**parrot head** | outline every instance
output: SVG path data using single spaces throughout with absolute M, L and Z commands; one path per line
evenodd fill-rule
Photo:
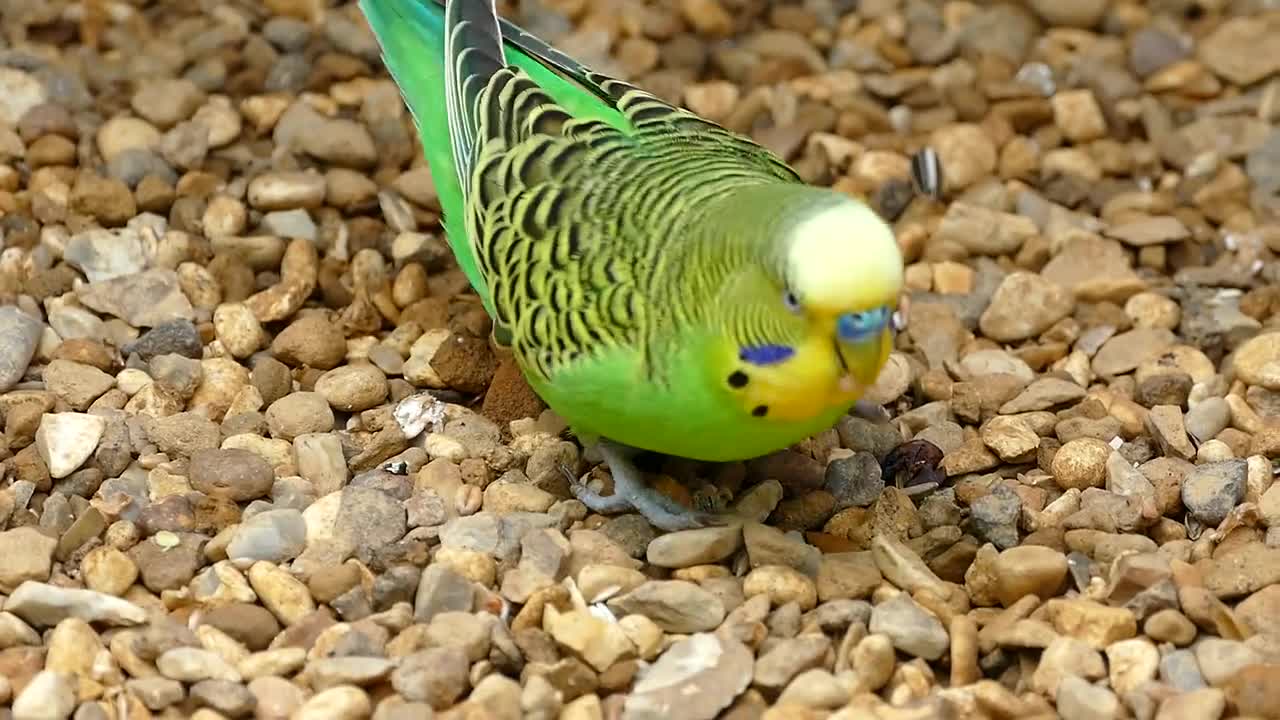
M 796 221 L 783 240 L 785 251 L 783 308 L 806 319 L 812 334 L 830 339 L 834 354 L 844 372 L 839 383 L 841 391 L 850 392 L 873 385 L 892 348 L 893 320 L 902 288 L 904 271 L 902 254 L 891 228 L 869 206 L 850 199 L 840 199 Z
M 756 196 L 752 189 L 743 190 L 734 206 L 736 231 L 759 236 L 763 253 L 758 263 L 747 263 L 718 295 L 720 306 L 739 319 L 724 365 L 717 365 L 716 372 L 726 372 L 728 389 L 745 410 L 761 420 L 804 421 L 851 404 L 875 383 L 892 350 L 899 300 L 904 284 L 904 260 L 892 230 L 869 206 L 835 191 L 797 185 L 787 188 L 784 201 Z

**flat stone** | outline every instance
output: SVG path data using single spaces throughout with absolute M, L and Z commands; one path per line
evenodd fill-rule
M 35 626 L 50 627 L 68 617 L 73 617 L 92 623 L 100 623 L 112 626 L 133 626 L 147 621 L 147 614 L 143 609 L 131 602 L 95 591 L 61 587 L 34 581 L 27 581 L 20 585 L 9 597 L 4 606 L 4 610 Z
M 106 421 L 102 416 L 80 413 L 65 412 L 44 414 L 35 436 L 35 444 L 37 451 L 49 470 L 50 476 L 55 479 L 65 478 L 80 467 L 95 451 L 106 429 Z
M 0 393 L 9 390 L 23 377 L 38 346 L 43 332 L 43 323 L 24 312 L 15 305 L 0 307 Z

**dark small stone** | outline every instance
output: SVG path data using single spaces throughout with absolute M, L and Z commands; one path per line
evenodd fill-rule
M 195 529 L 195 515 L 190 503 L 186 497 L 174 495 L 146 505 L 142 510 L 137 521 L 143 532 L 149 535 L 162 531 L 175 532 L 188 532 Z
M 812 530 L 820 527 L 835 514 L 836 498 L 829 492 L 820 489 L 808 492 L 801 496 L 782 500 L 769 518 L 770 523 L 782 531 L 799 530 Z
M 58 104 L 46 102 L 30 108 L 19 120 L 17 128 L 20 137 L 28 144 L 45 135 L 57 135 L 73 141 L 79 140 L 79 132 L 72 114 L 64 107 Z
M 869 452 L 883 463 L 888 455 L 903 442 L 898 430 L 887 423 L 878 423 L 859 417 L 850 415 L 844 417 L 837 423 L 836 428 L 842 446 L 851 450 Z
M 746 465 L 748 485 L 774 478 L 790 491 L 802 491 L 822 488 L 825 469 L 821 463 L 809 456 L 792 449 L 786 449 L 761 457 L 750 460 Z
M 103 470 L 95 467 L 87 467 L 74 472 L 69 476 L 55 483 L 52 491 L 70 496 L 76 496 L 84 498 L 91 498 L 101 485 L 105 476 Z
M 267 436 L 269 429 L 265 414 L 259 411 L 238 413 L 224 417 L 220 429 L 224 439 L 239 434 L 249 434 L 261 436 Z
M 974 534 L 981 539 L 992 543 L 1001 550 L 1013 547 L 1018 544 L 1018 534 L 1017 525 L 1022 506 L 1020 498 L 1006 485 L 998 484 L 992 491 L 971 503 L 971 521 Z
M 283 52 L 297 52 L 302 50 L 311 38 L 311 26 L 304 21 L 294 18 L 282 16 L 276 16 L 267 21 L 262 28 L 263 35 L 270 43 Z
M 311 64 L 305 56 L 291 53 L 281 57 L 271 69 L 266 79 L 265 88 L 268 92 L 284 92 L 297 93 L 305 89 L 309 77 L 311 73 Z
M 224 449 L 215 448 L 198 450 L 191 455 L 188 474 L 193 488 L 208 495 L 240 502 L 262 498 L 271 490 L 274 479 L 273 469 L 260 455 L 247 450 L 234 448 Z
M 166 547 L 156 543 L 155 538 L 139 543 L 129 550 L 129 554 L 138 567 L 143 584 L 150 590 L 157 593 L 167 590 L 177 590 L 187 585 L 192 579 L 204 560 L 201 550 L 208 538 L 190 533 L 177 533 L 179 542 L 176 546 Z
M 288 366 L 273 357 L 260 356 L 254 364 L 250 376 L 250 380 L 264 400 L 264 406 L 268 406 L 277 400 L 292 392 L 293 379 Z
M 350 482 L 348 487 L 373 489 L 390 496 L 398 501 L 405 501 L 412 495 L 414 487 L 412 481 L 401 475 L 380 468 L 376 468 L 356 475 Z
M 361 585 L 356 585 L 351 588 L 341 595 L 335 598 L 329 603 L 338 613 L 345 622 L 354 622 L 369 616 L 373 611 L 370 598 Z M 351 632 L 347 637 L 356 634 Z
M 894 178 L 882 184 L 876 189 L 874 197 L 874 206 L 880 215 L 890 222 L 894 221 L 902 214 L 913 199 L 915 195 L 914 189 L 908 181 L 902 179 Z
M 144 148 L 133 148 L 121 152 L 114 156 L 107 165 L 106 171 L 109 177 L 122 181 L 131 189 L 135 189 L 146 176 L 153 176 L 163 181 L 171 188 L 178 180 L 176 172 L 156 153 Z
M 417 566 L 406 564 L 389 566 L 383 573 L 374 580 L 372 598 L 375 610 L 379 612 L 387 610 L 398 602 L 406 602 L 413 603 L 422 572 Z
M 834 460 L 827 465 L 824 480 L 824 488 L 835 498 L 835 511 L 843 510 L 849 507 L 868 507 L 875 501 L 885 487 L 880 464 L 874 455 L 866 451 L 858 451 L 854 455 Z
M 1190 56 L 1193 48 L 1192 42 L 1183 39 L 1155 25 L 1150 25 L 1137 31 L 1131 38 L 1129 63 L 1131 69 L 1139 78 L 1145 78 L 1165 68 Z
M 202 616 L 202 623 L 212 626 L 224 632 L 244 644 L 252 651 L 265 650 L 281 629 L 279 622 L 271 612 L 258 605 L 246 603 L 232 603 L 227 605 L 213 608 Z
M 311 505 L 318 499 L 314 486 L 308 481 L 302 478 L 294 477 L 276 479 L 271 488 L 272 505 L 277 509 L 292 508 L 301 512 Z
M 210 708 L 229 718 L 238 718 L 250 715 L 256 706 L 257 698 L 244 684 L 225 680 L 210 679 L 198 682 L 190 688 L 189 696 L 203 706 Z
M 1181 496 L 1183 504 L 1194 517 L 1207 526 L 1216 527 L 1245 496 L 1247 473 L 1247 462 L 1243 459 L 1233 459 L 1196 466 L 1183 480 Z
M 143 360 L 148 362 L 154 357 L 171 353 L 198 360 L 202 358 L 203 344 L 198 330 L 190 320 L 178 319 L 165 322 L 157 325 L 123 348 L 125 354 L 136 354 Z

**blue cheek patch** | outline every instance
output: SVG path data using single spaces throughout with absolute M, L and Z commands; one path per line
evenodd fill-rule
M 889 322 L 891 313 L 888 307 L 883 307 L 873 310 L 858 312 L 846 313 L 840 316 L 837 321 L 837 333 L 840 339 L 845 342 L 855 342 L 866 339 L 881 332 Z
M 740 351 L 739 356 L 742 361 L 755 365 L 765 366 L 780 363 L 795 355 L 795 348 L 785 345 L 768 344 L 759 346 L 743 347 Z

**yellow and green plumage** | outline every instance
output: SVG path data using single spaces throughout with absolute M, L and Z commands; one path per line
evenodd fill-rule
M 661 528 L 693 527 L 713 520 L 685 510 L 642 486 L 626 455 L 638 449 L 709 461 L 746 459 L 780 449 L 833 425 L 875 380 L 892 346 L 891 318 L 902 284 L 902 257 L 889 227 L 866 205 L 840 193 L 806 185 L 781 160 L 752 142 L 623 82 L 591 71 L 497 16 L 490 0 L 359 0 L 415 120 L 444 212 L 445 230 L 458 261 L 494 321 L 494 337 L 511 348 L 530 385 L 585 443 L 598 442 L 614 476 L 616 500 L 574 489 L 597 510 L 633 506 Z

